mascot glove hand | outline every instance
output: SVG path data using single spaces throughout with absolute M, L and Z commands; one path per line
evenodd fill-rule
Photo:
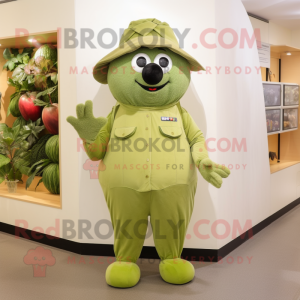
M 217 188 L 220 188 L 222 184 L 222 178 L 227 178 L 230 174 L 230 170 L 226 167 L 222 165 L 218 165 L 208 158 L 202 159 L 198 167 L 201 174 L 206 181 L 210 183 Z
M 81 104 L 77 105 L 76 110 L 77 114 L 77 118 L 70 116 L 66 119 L 75 129 L 83 140 L 94 141 L 100 129 L 104 126 L 107 121 L 107 119 L 102 117 L 96 118 L 94 117 L 93 112 L 93 103 L 91 100 L 87 100 L 85 104 Z

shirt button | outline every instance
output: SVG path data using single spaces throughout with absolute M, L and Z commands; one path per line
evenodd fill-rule
M 174 135 L 174 132 L 171 132 L 172 135 Z
M 147 176 L 146 174 L 146 178 L 149 178 L 148 174 Z
M 147 162 L 149 162 L 149 158 L 147 158 Z
M 146 117 L 148 118 L 149 116 L 147 113 Z
M 148 130 L 148 127 L 144 128 L 147 130 Z

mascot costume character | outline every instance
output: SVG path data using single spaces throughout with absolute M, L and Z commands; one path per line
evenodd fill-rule
M 156 249 L 160 259 L 159 271 L 163 280 L 172 284 L 185 284 L 194 278 L 195 271 L 193 265 L 181 257 L 186 231 L 192 214 L 197 183 L 197 168 L 205 180 L 217 188 L 221 188 L 222 178 L 227 178 L 230 173 L 229 169 L 210 160 L 206 148 L 203 134 L 187 111 L 181 107 L 180 100 L 188 88 L 190 81 L 190 71 L 205 70 L 194 58 L 180 48 L 173 31 L 167 23 L 154 19 L 143 19 L 131 22 L 122 36 L 119 47 L 100 60 L 94 68 L 94 78 L 102 84 L 107 84 L 117 103 L 107 117 L 94 118 L 92 100 L 76 106 L 77 118 L 71 116 L 66 119 L 75 129 L 83 141 L 86 152 L 91 160 L 101 160 L 99 166 L 99 178 L 110 213 L 114 231 L 114 250 L 117 262 L 110 264 L 106 271 L 106 280 L 109 286 L 127 288 L 136 285 L 140 278 L 140 269 L 136 263 L 141 253 L 148 225 L 149 216 Z

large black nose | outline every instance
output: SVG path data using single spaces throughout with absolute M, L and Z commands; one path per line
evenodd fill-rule
M 163 72 L 161 67 L 154 63 L 149 63 L 143 68 L 142 75 L 144 81 L 149 84 L 152 85 L 158 84 L 162 79 L 163 77 Z

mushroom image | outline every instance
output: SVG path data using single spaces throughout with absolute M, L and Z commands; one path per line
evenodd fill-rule
M 98 179 L 98 175 L 99 161 L 93 161 L 89 159 L 87 159 L 83 166 L 84 171 L 85 170 L 89 170 L 90 174 L 90 179 Z
M 39 246 L 34 249 L 30 249 L 24 257 L 23 262 L 27 265 L 32 265 L 33 269 L 33 276 L 36 277 L 46 277 L 46 270 L 47 266 L 52 266 L 55 264 L 56 260 L 54 256 L 52 255 L 52 251 L 48 249 L 46 249 L 40 246 Z

